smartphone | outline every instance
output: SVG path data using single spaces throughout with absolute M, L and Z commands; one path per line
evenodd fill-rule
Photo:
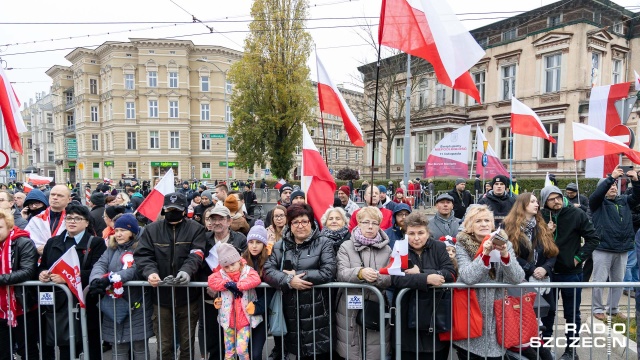
M 626 176 L 627 172 L 630 171 L 634 170 L 632 165 L 625 166 L 621 165 L 619 166 L 623 171 L 623 175 Z
M 290 259 L 286 259 L 288 260 L 285 260 L 283 266 L 283 270 L 289 270 L 287 271 L 293 270 L 293 265 L 291 260 Z
M 498 232 L 492 239 L 492 243 L 495 245 L 501 246 L 506 244 L 507 240 L 508 239 L 503 238 Z

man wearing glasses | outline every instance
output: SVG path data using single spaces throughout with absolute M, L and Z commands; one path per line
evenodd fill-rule
M 600 243 L 600 239 L 593 225 L 584 212 L 564 199 L 562 192 L 557 186 L 546 186 L 541 190 L 540 195 L 543 206 L 541 213 L 560 251 L 557 258 L 551 277 L 553 282 L 581 282 L 583 278 L 583 271 L 582 264 L 592 253 Z M 558 289 L 562 297 L 564 314 L 566 323 L 574 323 L 579 330 L 581 323 L 580 315 L 581 293 L 581 288 L 563 288 L 552 290 L 556 293 L 553 299 L 557 299 Z M 553 328 L 556 309 L 555 304 L 550 304 L 550 309 L 547 316 L 541 319 L 544 326 L 543 337 L 549 337 L 553 335 Z M 560 360 L 577 359 L 575 347 L 567 346 Z M 576 332 L 566 332 L 567 344 L 577 343 L 580 335 Z M 581 238 L 584 238 L 584 245 L 581 245 Z

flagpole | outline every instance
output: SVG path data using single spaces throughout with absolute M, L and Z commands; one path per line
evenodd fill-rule
M 514 140 L 515 136 L 512 131 L 511 126 L 509 129 L 510 138 L 509 136 L 509 167 L 510 167 L 509 172 L 510 179 L 509 180 L 509 192 L 511 197 L 513 197 L 512 187 L 513 185 L 512 177 L 513 171 L 514 144 Z
M 323 118 L 323 113 L 321 108 L 319 105 L 320 113 L 320 117 L 322 130 L 324 153 L 325 163 L 328 168 L 328 156 L 326 144 L 326 139 L 324 123 Z M 316 61 L 317 82 L 318 90 L 319 92 L 319 83 L 320 85 L 319 72 L 318 61 Z M 316 54 L 316 59 L 318 59 L 317 53 L 317 49 L 315 43 L 314 44 L 314 50 Z M 320 95 L 318 92 L 318 99 L 320 103 Z
M 405 94 L 406 98 L 405 109 L 405 117 L 404 142 L 404 164 L 403 168 L 404 172 L 403 177 L 404 183 L 407 184 L 410 177 L 410 161 L 411 163 L 410 154 L 410 126 L 411 86 L 411 55 L 407 54 L 407 74 L 406 72 L 407 82 Z M 415 195 L 413 194 L 406 194 L 409 195 Z
M 476 139 L 471 140 L 476 144 L 476 152 L 473 152 L 472 150 L 472 159 L 470 168 L 469 173 L 469 178 L 472 179 L 473 168 L 474 164 L 474 160 L 476 156 L 477 148 L 477 132 L 476 135 Z M 472 148 L 473 150 L 473 146 L 472 144 Z M 477 198 L 477 193 L 476 196 Z
M 379 44 L 378 49 L 378 56 L 376 64 L 376 77 L 375 92 L 374 103 L 373 126 L 372 144 L 371 161 L 371 182 L 370 186 L 374 186 L 374 164 L 376 144 L 376 136 L 377 114 L 379 86 L 380 61 L 381 57 L 381 44 Z M 373 191 L 370 191 L 370 198 L 372 202 Z
M 580 207 L 580 196 L 578 178 L 577 164 L 577 160 L 574 160 L 575 168 L 575 176 L 577 192 L 578 204 Z

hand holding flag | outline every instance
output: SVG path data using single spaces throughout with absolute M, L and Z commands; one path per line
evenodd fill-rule
M 49 273 L 59 275 L 64 280 L 73 294 L 75 295 L 79 302 L 80 307 L 85 308 L 85 302 L 80 272 L 80 264 L 75 245 L 68 250 L 53 264 L 49 270 Z
M 395 241 L 390 260 L 389 264 L 385 267 L 380 269 L 379 272 L 381 274 L 388 275 L 405 276 L 404 270 L 408 268 L 409 263 L 408 258 L 408 237 L 406 234 L 404 239 Z

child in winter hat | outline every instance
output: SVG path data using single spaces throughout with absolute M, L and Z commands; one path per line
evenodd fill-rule
M 251 267 L 252 266 L 262 277 L 264 265 L 271 252 L 274 243 L 269 244 L 267 231 L 261 219 L 255 220 L 255 225 L 251 228 L 247 236 L 247 248 L 243 254 L 243 257 Z

